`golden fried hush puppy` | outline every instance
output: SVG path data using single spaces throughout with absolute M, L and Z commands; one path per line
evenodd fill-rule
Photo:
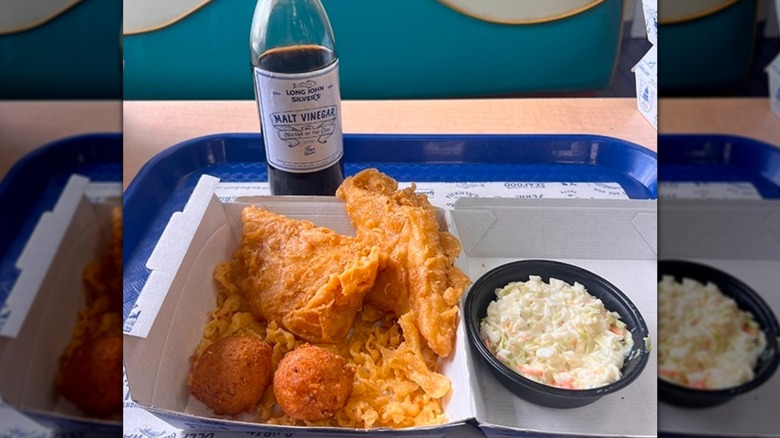
M 120 334 L 110 334 L 89 339 L 76 348 L 62 365 L 58 388 L 63 396 L 89 415 L 106 416 L 120 411 L 122 404 L 123 373 L 122 368 L 122 339 Z
M 274 375 L 274 394 L 281 409 L 292 418 L 311 421 L 331 418 L 337 410 L 344 406 L 352 391 L 355 372 L 354 368 L 347 365 L 345 358 L 319 347 L 305 344 L 286 354 L 280 362 Z
M 270 384 L 273 372 L 271 347 L 260 338 L 249 336 L 232 336 L 219 339 L 207 348 L 195 363 L 189 379 L 191 394 L 219 415 L 236 415 L 251 411 L 259 402 L 263 394 Z

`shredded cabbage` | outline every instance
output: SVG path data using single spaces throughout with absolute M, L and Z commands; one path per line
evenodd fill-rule
M 530 276 L 527 282 L 514 282 L 495 290 L 497 298 L 488 305 L 486 317 L 481 320 L 480 335 L 488 349 L 504 364 L 525 377 L 547 385 L 570 389 L 587 389 L 601 387 L 621 378 L 621 369 L 633 346 L 633 339 L 629 330 L 616 312 L 607 311 L 601 300 L 590 295 L 583 285 L 575 282 L 573 286 L 559 279 L 551 278 L 548 285 L 538 276 Z
M 659 375 L 662 379 L 684 386 L 701 389 L 719 389 L 733 387 L 754 379 L 754 366 L 766 345 L 766 338 L 750 312 L 740 310 L 734 300 L 724 295 L 716 285 L 710 282 L 705 285 L 693 279 L 684 278 L 681 284 L 671 276 L 663 276 L 659 284 L 659 338 L 658 347 Z

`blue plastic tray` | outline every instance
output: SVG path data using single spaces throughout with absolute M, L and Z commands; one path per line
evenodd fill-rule
M 15 264 L 41 216 L 44 212 L 52 210 L 71 175 L 78 174 L 89 178 L 93 181 L 110 182 L 122 182 L 122 135 L 117 133 L 101 133 L 66 138 L 41 147 L 26 155 L 13 166 L 0 184 L 0 212 L 3 212 L 3 231 L 0 235 L 0 306 L 5 302 L 19 274 Z
M 348 175 L 369 167 L 375 167 L 399 181 L 434 182 L 517 181 L 542 182 L 618 182 L 631 199 L 655 199 L 657 195 L 657 160 L 654 152 L 629 142 L 607 137 L 583 135 L 348 135 L 344 136 L 345 150 L 345 170 Z M 201 174 L 214 175 L 227 182 L 254 182 L 267 180 L 263 142 L 260 134 L 221 134 L 191 140 L 172 147 L 160 153 L 144 166 L 126 190 L 124 197 L 124 319 L 128 315 L 149 274 L 145 264 L 172 214 L 183 209 Z
M 749 138 L 736 136 L 680 134 L 681 135 L 658 135 L 658 150 L 659 154 L 658 171 L 659 182 L 751 182 L 764 199 L 780 199 L 780 148 Z

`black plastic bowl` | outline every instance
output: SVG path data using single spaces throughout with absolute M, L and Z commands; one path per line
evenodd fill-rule
M 587 405 L 606 395 L 614 393 L 632 383 L 642 372 L 649 358 L 644 339 L 648 336 L 648 329 L 644 320 L 637 308 L 618 288 L 596 274 L 576 266 L 550 260 L 525 260 L 508 263 L 493 269 L 482 276 L 471 287 L 466 298 L 464 310 L 469 341 L 499 381 L 514 394 L 530 402 L 544 406 L 558 408 L 572 408 Z M 618 313 L 633 335 L 634 346 L 629 358 L 624 364 L 620 380 L 598 388 L 579 390 L 570 390 L 545 385 L 524 377 L 499 361 L 483 343 L 479 333 L 480 322 L 486 314 L 487 305 L 496 299 L 495 292 L 496 288 L 502 288 L 511 282 L 528 281 L 531 275 L 539 276 L 548 284 L 551 277 L 573 284 L 577 282 L 581 283 L 592 296 L 601 299 L 607 309 Z
M 767 345 L 756 366 L 753 379 L 741 385 L 725 389 L 713 390 L 694 389 L 675 384 L 659 378 L 658 383 L 659 399 L 664 402 L 684 407 L 699 408 L 710 407 L 724 403 L 739 395 L 759 387 L 771 377 L 780 363 L 777 339 L 780 332 L 776 318 L 769 307 L 755 291 L 741 281 L 726 273 L 707 265 L 679 260 L 660 260 L 658 270 L 658 281 L 665 275 L 672 275 L 678 283 L 685 277 L 693 279 L 705 284 L 709 282 L 715 283 L 723 294 L 732 298 L 740 309 L 751 312 L 754 318 L 766 336 Z

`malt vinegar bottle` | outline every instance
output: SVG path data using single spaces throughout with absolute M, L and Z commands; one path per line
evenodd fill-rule
M 343 145 L 338 63 L 332 28 L 320 0 L 257 0 L 250 36 L 251 61 L 253 66 L 254 86 L 265 147 L 270 187 L 273 195 L 333 195 L 343 180 Z

